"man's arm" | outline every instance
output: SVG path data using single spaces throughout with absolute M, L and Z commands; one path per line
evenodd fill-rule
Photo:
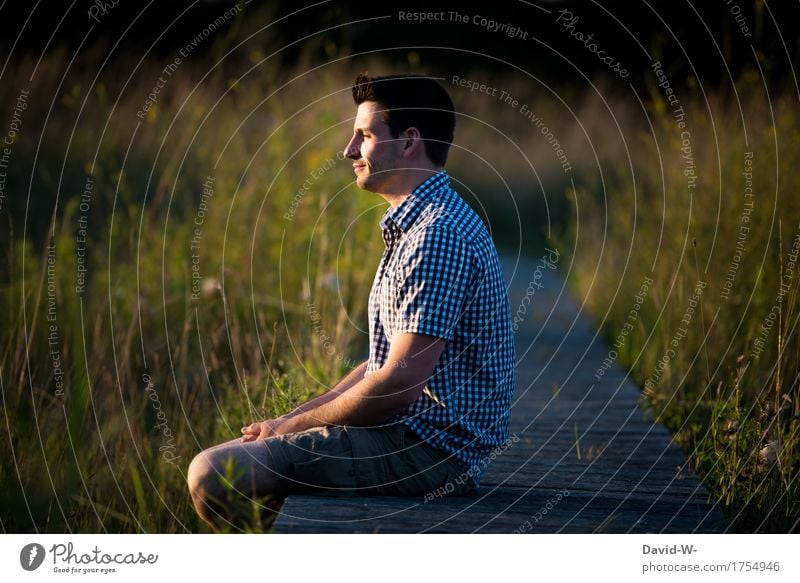
M 334 399 L 344 392 L 351 388 L 364 378 L 368 363 L 366 360 L 349 373 L 338 383 L 331 389 L 325 393 L 306 402 L 300 405 L 292 411 L 283 416 L 285 418 L 290 418 L 315 408 Z
M 369 426 L 382 423 L 415 401 L 419 396 L 433 372 L 445 345 L 444 339 L 421 334 L 405 333 L 396 335 L 392 342 L 386 364 L 370 375 L 362 378 L 346 389 L 339 391 L 330 398 L 316 404 L 317 399 L 328 396 L 332 391 L 306 404 L 314 407 L 303 406 L 303 411 L 293 411 L 290 417 L 264 421 L 250 426 L 243 440 L 250 441 L 322 426 L 339 425 Z
M 291 418 L 313 409 L 336 398 L 342 393 L 351 388 L 364 378 L 368 363 L 368 361 L 364 361 L 350 372 L 338 383 L 332 388 L 323 394 L 307 401 L 303 403 L 290 412 L 278 418 L 255 423 L 241 428 L 241 430 L 244 436 L 243 441 L 251 441 L 258 437 L 264 424 L 278 425 L 287 419 Z

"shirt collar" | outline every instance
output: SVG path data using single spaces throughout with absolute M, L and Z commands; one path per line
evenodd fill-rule
M 395 208 L 389 208 L 384 215 L 380 223 L 381 227 L 384 231 L 392 225 L 404 232 L 408 230 L 433 196 L 448 187 L 450 180 L 446 170 L 441 170 L 431 176 L 418 186 L 414 190 L 402 203 Z

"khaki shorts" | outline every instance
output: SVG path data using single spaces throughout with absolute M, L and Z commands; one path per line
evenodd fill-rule
M 342 494 L 425 496 L 435 491 L 456 495 L 466 494 L 475 488 L 458 462 L 447 453 L 424 442 L 402 423 L 389 427 L 376 428 L 344 427 L 317 428 L 267 439 L 265 444 L 269 452 L 271 470 L 277 474 L 286 493 L 307 492 Z

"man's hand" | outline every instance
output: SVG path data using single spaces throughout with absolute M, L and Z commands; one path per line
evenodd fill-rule
M 280 435 L 292 432 L 289 426 L 287 417 L 280 417 L 276 419 L 270 419 L 263 421 L 254 423 L 248 426 L 242 427 L 241 431 L 243 432 L 242 442 L 249 442 L 257 440 L 261 440 Z

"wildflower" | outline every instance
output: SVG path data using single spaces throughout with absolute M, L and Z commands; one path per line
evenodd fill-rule
M 221 288 L 219 281 L 215 278 L 211 277 L 206 277 L 208 278 L 203 278 L 201 285 L 201 293 L 204 298 L 210 298 L 214 296 L 216 292 L 220 290 Z
M 765 471 L 770 469 L 775 465 L 778 460 L 778 442 L 773 440 L 769 442 L 759 451 L 758 458 L 758 469 L 761 471 Z

